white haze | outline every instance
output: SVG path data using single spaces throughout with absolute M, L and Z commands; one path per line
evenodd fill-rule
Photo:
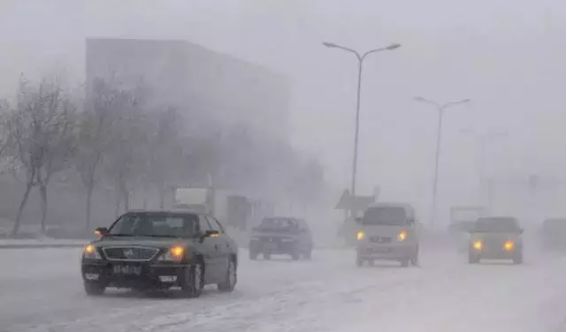
M 411 201 L 426 210 L 430 193 L 436 118 L 433 110 L 412 100 L 417 94 L 442 102 L 471 97 L 471 104 L 451 110 L 445 119 L 440 182 L 441 208 L 478 199 L 476 190 L 476 161 L 474 140 L 459 131 L 469 128 L 482 133 L 493 129 L 507 131 L 508 138 L 495 142 L 489 154 L 488 172 L 515 182 L 533 173 L 564 182 L 565 156 L 565 62 L 565 2 L 557 0 L 534 1 L 524 0 L 457 2 L 448 0 L 420 1 L 351 1 L 331 0 L 307 1 L 226 1 L 149 1 L 135 0 L 113 1 L 4 1 L 0 1 L 0 72 L 0 91 L 4 95 L 15 91 L 18 76 L 22 72 L 31 77 L 57 68 L 79 83 L 84 79 L 84 37 L 108 37 L 182 39 L 265 66 L 288 77 L 292 84 L 292 101 L 290 109 L 291 139 L 297 148 L 319 156 L 326 169 L 326 178 L 338 192 L 348 186 L 351 169 L 356 73 L 355 59 L 349 54 L 322 46 L 321 41 L 333 41 L 362 51 L 396 42 L 403 44 L 400 49 L 371 56 L 366 60 L 363 77 L 359 171 L 359 192 L 369 194 L 380 184 L 384 199 Z M 559 202 L 554 213 L 561 213 L 565 205 Z M 564 190 L 557 202 L 564 201 Z

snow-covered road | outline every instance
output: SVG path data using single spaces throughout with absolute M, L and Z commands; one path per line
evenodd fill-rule
M 182 299 L 171 293 L 153 296 L 144 296 L 126 291 L 109 290 L 104 297 L 87 297 L 83 292 L 79 270 L 80 249 L 0 249 L 0 331 L 222 331 L 313 331 L 450 332 L 460 331 L 507 332 L 557 332 L 565 329 L 565 258 L 557 256 L 526 254 L 526 264 L 518 266 L 502 264 L 468 265 L 457 253 L 423 250 L 420 268 L 401 268 L 396 264 L 385 263 L 373 267 L 355 268 L 353 252 L 346 250 L 318 250 L 311 261 L 293 262 L 287 259 L 267 261 L 249 261 L 245 251 L 241 252 L 237 290 L 231 294 L 218 293 L 212 287 L 198 299 Z

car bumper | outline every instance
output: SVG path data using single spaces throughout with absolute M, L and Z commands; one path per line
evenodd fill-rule
M 289 254 L 295 252 L 298 248 L 297 242 L 278 242 L 258 241 L 254 241 L 249 244 L 249 250 L 253 252 L 259 253 L 280 254 Z
M 480 250 L 469 249 L 471 255 L 476 257 L 479 259 L 496 259 L 494 260 L 503 259 L 513 259 L 521 255 L 521 249 L 516 249 L 512 251 L 508 251 L 500 249 L 494 249 L 486 250 L 478 251 Z
M 360 259 L 373 259 L 394 260 L 398 260 L 407 259 L 411 257 L 415 254 L 415 246 L 410 245 L 392 244 L 385 245 L 375 244 L 359 244 L 357 247 L 357 257 Z
M 184 264 L 157 264 L 153 263 L 107 262 L 83 262 L 81 268 L 82 277 L 85 282 L 98 282 L 111 287 L 136 288 L 168 288 L 174 286 L 179 286 L 183 279 L 185 268 L 190 265 Z M 130 271 L 121 271 L 120 267 L 127 266 Z

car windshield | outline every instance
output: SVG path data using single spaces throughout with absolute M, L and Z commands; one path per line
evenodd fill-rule
M 144 213 L 142 214 L 127 214 L 123 216 L 113 225 L 109 231 L 110 235 L 115 236 L 140 236 L 163 237 L 184 237 L 182 238 L 194 237 L 198 232 L 198 216 L 191 214 L 177 214 L 155 213 Z
M 257 228 L 258 230 L 263 231 L 269 230 L 270 231 L 290 231 L 298 228 L 298 224 L 295 220 L 288 218 L 268 218 L 263 220 Z
M 475 231 L 480 232 L 518 232 L 519 228 L 517 221 L 513 218 L 482 218 L 477 221 L 475 227 Z
M 377 207 L 375 208 L 370 208 L 366 211 L 362 220 L 362 224 L 367 225 L 403 225 L 407 224 L 407 217 L 405 209 L 402 207 Z

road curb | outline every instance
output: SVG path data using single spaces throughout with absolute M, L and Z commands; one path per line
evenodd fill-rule
M 79 248 L 83 247 L 86 243 L 85 241 L 85 244 L 0 244 L 0 249 L 23 249 L 44 248 Z

